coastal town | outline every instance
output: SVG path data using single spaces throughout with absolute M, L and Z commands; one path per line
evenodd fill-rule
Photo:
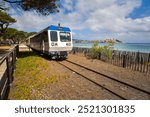
M 92 43 L 96 42 L 101 43 L 123 43 L 123 42 L 117 39 L 113 38 L 109 38 L 107 39 L 92 40 L 87 40 L 73 39 L 74 44 L 75 43 Z

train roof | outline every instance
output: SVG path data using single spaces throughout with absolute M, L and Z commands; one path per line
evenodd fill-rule
M 48 30 L 63 31 L 66 31 L 71 32 L 70 28 L 69 27 L 65 27 L 50 25 L 52 26 L 49 26 Z
M 59 26 L 51 25 L 46 28 L 35 34 L 30 36 L 30 37 L 27 38 L 31 38 L 47 30 L 61 31 L 64 31 L 71 32 L 70 28 L 69 27 L 65 27 Z

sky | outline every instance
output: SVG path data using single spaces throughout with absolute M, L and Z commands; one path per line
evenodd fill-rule
M 45 16 L 39 15 L 33 11 L 34 12 L 24 12 L 20 15 L 14 10 L 13 9 L 9 10 L 9 14 L 18 21 L 14 24 L 10 26 L 16 28 L 18 28 L 17 29 L 29 32 L 35 31 L 37 32 L 45 28 L 50 25 L 56 25 L 59 23 L 63 26 L 70 27 L 73 33 L 73 38 L 75 39 L 90 40 L 95 40 L 100 39 L 100 40 L 108 38 L 113 38 L 118 39 L 126 43 L 150 43 L 150 0 L 60 0 L 60 3 L 58 3 L 62 6 L 59 8 L 60 12 L 55 14 L 52 14 L 48 16 Z

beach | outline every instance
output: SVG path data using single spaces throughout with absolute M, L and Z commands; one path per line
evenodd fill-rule
M 112 46 L 114 50 L 125 51 L 137 52 L 150 53 L 150 43 L 116 43 Z M 94 43 L 74 43 L 74 47 L 85 48 L 91 48 L 93 44 Z M 99 43 L 99 46 L 109 45 L 107 43 Z

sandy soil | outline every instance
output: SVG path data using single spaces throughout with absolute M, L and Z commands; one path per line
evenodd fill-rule
M 80 54 L 72 55 L 71 53 L 68 58 L 68 60 L 75 61 L 73 62 L 79 63 L 83 65 L 88 67 L 107 75 L 118 79 L 125 82 L 133 85 L 146 90 L 149 91 L 150 91 L 150 74 L 144 73 L 139 72 L 128 69 L 127 69 L 120 67 L 110 64 L 104 62 L 99 60 L 93 59 L 95 60 L 91 59 L 88 59 Z
M 41 96 L 35 97 L 37 99 L 66 99 L 64 100 L 69 99 L 94 99 L 121 99 L 116 96 L 103 89 L 100 87 L 96 86 L 96 85 L 80 76 L 64 67 L 58 64 L 54 61 L 50 61 L 49 64 L 56 67 L 52 70 L 53 74 L 60 74 L 60 79 L 56 82 L 52 84 L 48 85 L 43 88 L 41 92 Z M 81 55 L 74 55 L 70 54 L 67 59 L 81 64 L 87 66 L 100 72 L 111 76 L 119 79 L 126 82 L 138 87 L 144 89 L 148 91 L 150 90 L 150 76 L 149 74 L 145 74 L 126 69 L 112 65 L 98 60 L 94 60 L 88 59 L 84 57 Z M 68 74 L 66 75 L 67 77 L 66 78 L 62 78 L 62 73 L 64 74 Z
M 44 86 L 42 90 L 39 93 L 38 90 L 35 92 L 34 91 L 35 96 L 34 94 L 35 99 L 50 99 L 57 100 L 55 99 L 61 100 L 78 99 L 76 100 L 83 99 L 81 100 L 88 99 L 86 100 L 95 99 L 121 99 L 116 96 L 112 94 L 111 94 L 99 87 L 94 85 L 94 84 L 78 75 L 75 73 L 60 65 L 56 62 L 55 61 L 51 61 L 48 63 L 52 66 L 55 66 L 53 70 L 51 70 L 51 73 L 54 75 L 59 75 L 59 79 L 55 82 L 51 84 Z M 40 96 L 37 96 L 37 94 L 40 94 Z

